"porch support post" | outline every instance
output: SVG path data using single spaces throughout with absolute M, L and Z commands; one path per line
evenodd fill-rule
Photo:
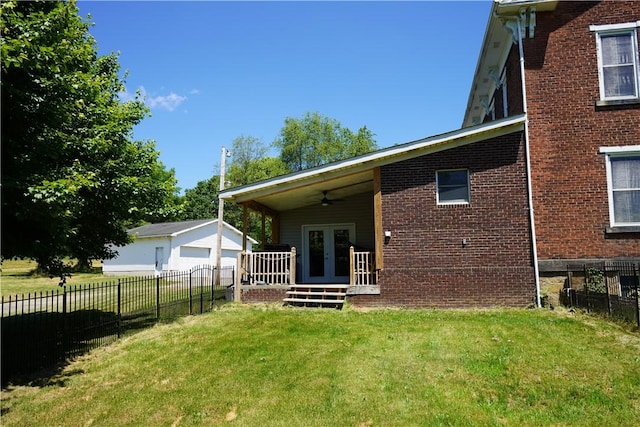
M 266 228 L 265 213 L 261 211 L 261 249 L 263 250 L 265 249 L 266 231 L 265 233 Z
M 296 253 L 296 248 L 292 246 L 291 250 L 290 271 L 290 284 L 293 284 L 292 285 L 296 283 L 296 260 L 297 262 Z
M 280 243 L 280 216 L 277 214 L 271 216 L 271 239 L 272 243 L 276 243 L 274 244 Z
M 249 239 L 249 235 L 247 232 L 247 228 L 249 228 L 249 210 L 247 209 L 247 205 L 243 204 L 242 207 L 242 250 L 245 251 L 247 250 L 247 242 Z
M 373 183 L 374 189 L 374 221 L 375 243 L 375 266 L 376 270 L 383 270 L 383 251 L 384 237 L 382 219 L 382 202 L 381 179 L 381 175 L 380 166 L 373 169 L 374 175 Z
M 241 302 L 241 296 L 242 278 L 245 273 L 244 265 L 243 261 L 246 257 L 246 252 L 243 250 L 237 254 L 237 271 L 235 275 L 234 292 L 234 302 Z
M 234 301 L 241 302 L 242 278 L 244 272 L 245 264 L 240 262 L 238 264 L 238 271 L 235 289 Z M 248 208 L 246 204 L 242 204 L 243 212 L 243 226 L 242 231 L 243 251 L 240 253 L 246 253 L 246 244 L 248 235 L 247 231 L 248 225 Z M 246 261 L 246 256 L 244 258 Z
M 354 251 L 354 247 L 350 245 L 349 250 L 349 264 L 350 262 L 349 277 L 350 275 L 349 282 L 350 286 L 354 286 L 355 284 L 355 272 Z
M 254 200 L 246 201 L 242 205 L 254 211 L 259 212 L 263 215 L 262 241 L 265 242 L 265 231 L 266 227 L 264 221 L 264 216 L 267 215 L 272 219 L 271 240 L 272 243 L 280 243 L 280 217 L 278 212 L 266 206 L 259 203 Z

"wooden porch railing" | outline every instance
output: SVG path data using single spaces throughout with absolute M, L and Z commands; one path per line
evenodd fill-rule
M 238 278 L 239 284 L 246 285 L 288 285 L 296 283 L 296 247 L 289 252 L 241 252 L 238 256 Z M 375 253 L 367 251 L 355 251 L 354 247 L 350 247 L 350 270 L 349 285 L 354 286 L 377 285 L 377 270 L 375 266 Z
M 295 284 L 296 270 L 296 249 L 292 248 L 290 252 L 253 252 L 251 253 L 243 252 L 238 255 L 239 277 L 242 284 L 259 285 L 274 285 Z
M 366 251 L 356 251 L 352 245 L 350 248 L 350 285 L 355 286 L 360 286 L 373 285 L 377 284 L 377 270 L 375 267 L 375 253 Z

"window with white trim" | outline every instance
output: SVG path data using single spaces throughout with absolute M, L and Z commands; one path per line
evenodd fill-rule
M 437 204 L 468 204 L 470 200 L 469 170 L 441 170 L 436 172 L 437 200 Z
M 640 146 L 631 146 L 629 147 L 601 147 L 600 152 L 606 154 L 606 168 L 608 184 L 608 194 L 610 218 L 611 227 L 640 226 Z
M 590 30 L 596 32 L 596 42 L 598 61 L 598 69 L 600 88 L 600 99 L 604 101 L 613 100 L 638 99 L 640 95 L 639 89 L 640 85 L 640 67 L 639 62 L 637 28 L 640 27 L 640 21 L 631 23 L 608 25 L 591 25 Z

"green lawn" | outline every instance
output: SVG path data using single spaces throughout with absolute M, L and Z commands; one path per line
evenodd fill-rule
M 640 426 L 640 335 L 599 319 L 563 311 L 523 310 L 380 310 L 362 311 L 349 308 L 342 310 L 281 308 L 275 305 L 241 306 L 231 304 L 209 314 L 182 318 L 174 323 L 156 326 L 100 349 L 70 364 L 62 374 L 41 385 L 10 387 L 2 392 L 2 426 L 156 425 L 160 426 L 234 424 L 245 426 L 358 426 L 521 425 Z
M 28 260 L 4 260 L 2 263 L 2 269 L 0 275 L 0 294 L 5 297 L 33 293 L 52 291 L 60 289 L 59 285 L 60 279 L 56 277 L 51 278 L 46 275 L 42 275 L 35 272 L 37 265 L 34 261 Z M 101 263 L 96 264 L 95 272 L 88 273 L 80 272 L 74 272 L 71 277 L 67 278 L 67 285 L 73 285 L 103 282 L 117 280 L 117 277 L 105 277 L 101 272 Z

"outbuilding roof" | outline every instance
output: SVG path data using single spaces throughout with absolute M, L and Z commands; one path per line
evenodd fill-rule
M 129 235 L 134 235 L 138 238 L 174 237 L 178 235 L 212 224 L 217 224 L 218 219 L 201 219 L 197 220 L 192 220 L 176 222 L 169 222 L 144 225 L 127 230 Z M 242 235 L 242 232 L 229 224 L 223 221 L 223 226 L 229 230 L 237 234 Z M 255 239 L 248 237 L 246 238 L 254 244 L 258 243 Z

